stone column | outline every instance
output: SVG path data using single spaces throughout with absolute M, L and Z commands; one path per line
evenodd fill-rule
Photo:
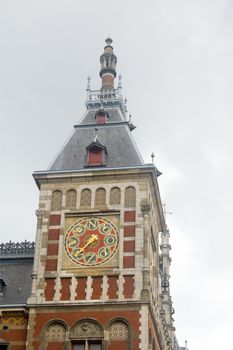
M 143 265 L 142 270 L 143 284 L 143 288 L 141 292 L 141 298 L 144 300 L 148 301 L 149 299 L 149 286 L 150 280 L 149 282 L 150 276 L 149 254 L 150 234 L 150 210 L 151 208 L 149 203 L 143 203 L 142 205 L 141 203 L 141 208 L 143 216 L 143 241 L 144 245 L 143 250 Z
M 43 216 L 44 212 L 42 210 L 38 209 L 37 211 L 36 209 L 37 223 L 36 235 L 35 246 L 34 260 L 32 274 L 31 273 L 32 280 L 32 285 L 31 294 L 28 300 L 28 303 L 35 303 L 36 301 L 36 290 L 37 284 L 38 268 L 40 253 L 40 247 L 41 235 Z

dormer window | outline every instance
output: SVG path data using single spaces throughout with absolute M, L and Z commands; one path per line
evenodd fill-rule
M 6 280 L 5 282 L 3 278 L 0 278 L 0 296 L 3 296 L 3 291 L 4 289 L 7 285 Z
M 105 166 L 107 150 L 106 151 L 106 147 L 101 144 L 97 137 L 96 137 L 94 141 L 86 148 L 87 151 L 86 166 Z
M 108 116 L 106 112 L 102 109 L 101 108 L 99 111 L 98 110 L 95 116 L 97 125 L 98 124 L 105 124 L 107 121 Z

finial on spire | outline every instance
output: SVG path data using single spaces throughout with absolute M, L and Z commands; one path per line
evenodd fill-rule
M 107 38 L 105 41 L 107 45 L 104 48 L 104 52 L 100 57 L 100 62 L 101 66 L 100 73 L 99 72 L 101 79 L 102 77 L 102 85 L 101 90 L 113 90 L 114 88 L 114 80 L 116 76 L 116 72 L 115 67 L 116 69 L 117 58 L 114 54 L 113 51 L 113 47 L 111 46 L 112 42 L 112 38 Z
M 124 98 L 124 107 L 125 113 L 126 115 L 128 111 L 127 108 L 127 100 L 128 99 Z
M 90 90 L 90 84 L 91 78 L 89 75 L 87 78 L 87 90 L 86 88 L 87 91 Z
M 123 75 L 119 74 L 118 79 L 118 89 L 121 88 L 122 88 L 122 76 Z
M 155 156 L 153 152 L 152 153 L 151 155 L 152 163 L 154 163 L 154 158 Z
M 112 40 L 109 36 L 108 39 L 107 37 L 105 41 L 108 46 L 112 44 Z

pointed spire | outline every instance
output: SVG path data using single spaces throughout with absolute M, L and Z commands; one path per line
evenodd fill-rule
M 113 90 L 114 88 L 114 80 L 116 76 L 116 69 L 115 71 L 117 61 L 117 57 L 113 54 L 112 39 L 110 38 L 105 39 L 106 45 L 104 48 L 104 52 L 100 57 L 101 68 L 99 73 L 101 78 L 102 78 L 102 85 L 101 90 Z

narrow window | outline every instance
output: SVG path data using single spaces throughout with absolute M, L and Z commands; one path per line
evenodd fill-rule
M 130 186 L 126 188 L 125 193 L 125 207 L 135 207 L 136 203 L 136 195 L 135 188 Z
M 111 189 L 110 194 L 110 205 L 117 205 L 121 204 L 121 193 L 120 188 L 116 187 L 115 187 Z
M 62 192 L 58 190 L 57 190 L 52 193 L 51 204 L 51 211 L 56 211 L 61 210 L 62 206 Z
M 66 207 L 71 208 L 76 208 L 76 204 L 77 194 L 75 190 L 69 190 L 66 195 Z
M 102 206 L 106 205 L 106 193 L 105 189 L 101 188 L 100 188 L 96 190 L 95 201 L 95 205 L 98 206 Z
M 91 206 L 91 191 L 89 189 L 85 189 L 81 191 L 80 206 L 83 207 L 87 207 Z
M 87 165 L 92 166 L 96 166 L 105 164 L 104 163 L 104 150 L 102 148 L 95 146 L 92 147 L 92 148 L 88 150 L 87 159 Z

